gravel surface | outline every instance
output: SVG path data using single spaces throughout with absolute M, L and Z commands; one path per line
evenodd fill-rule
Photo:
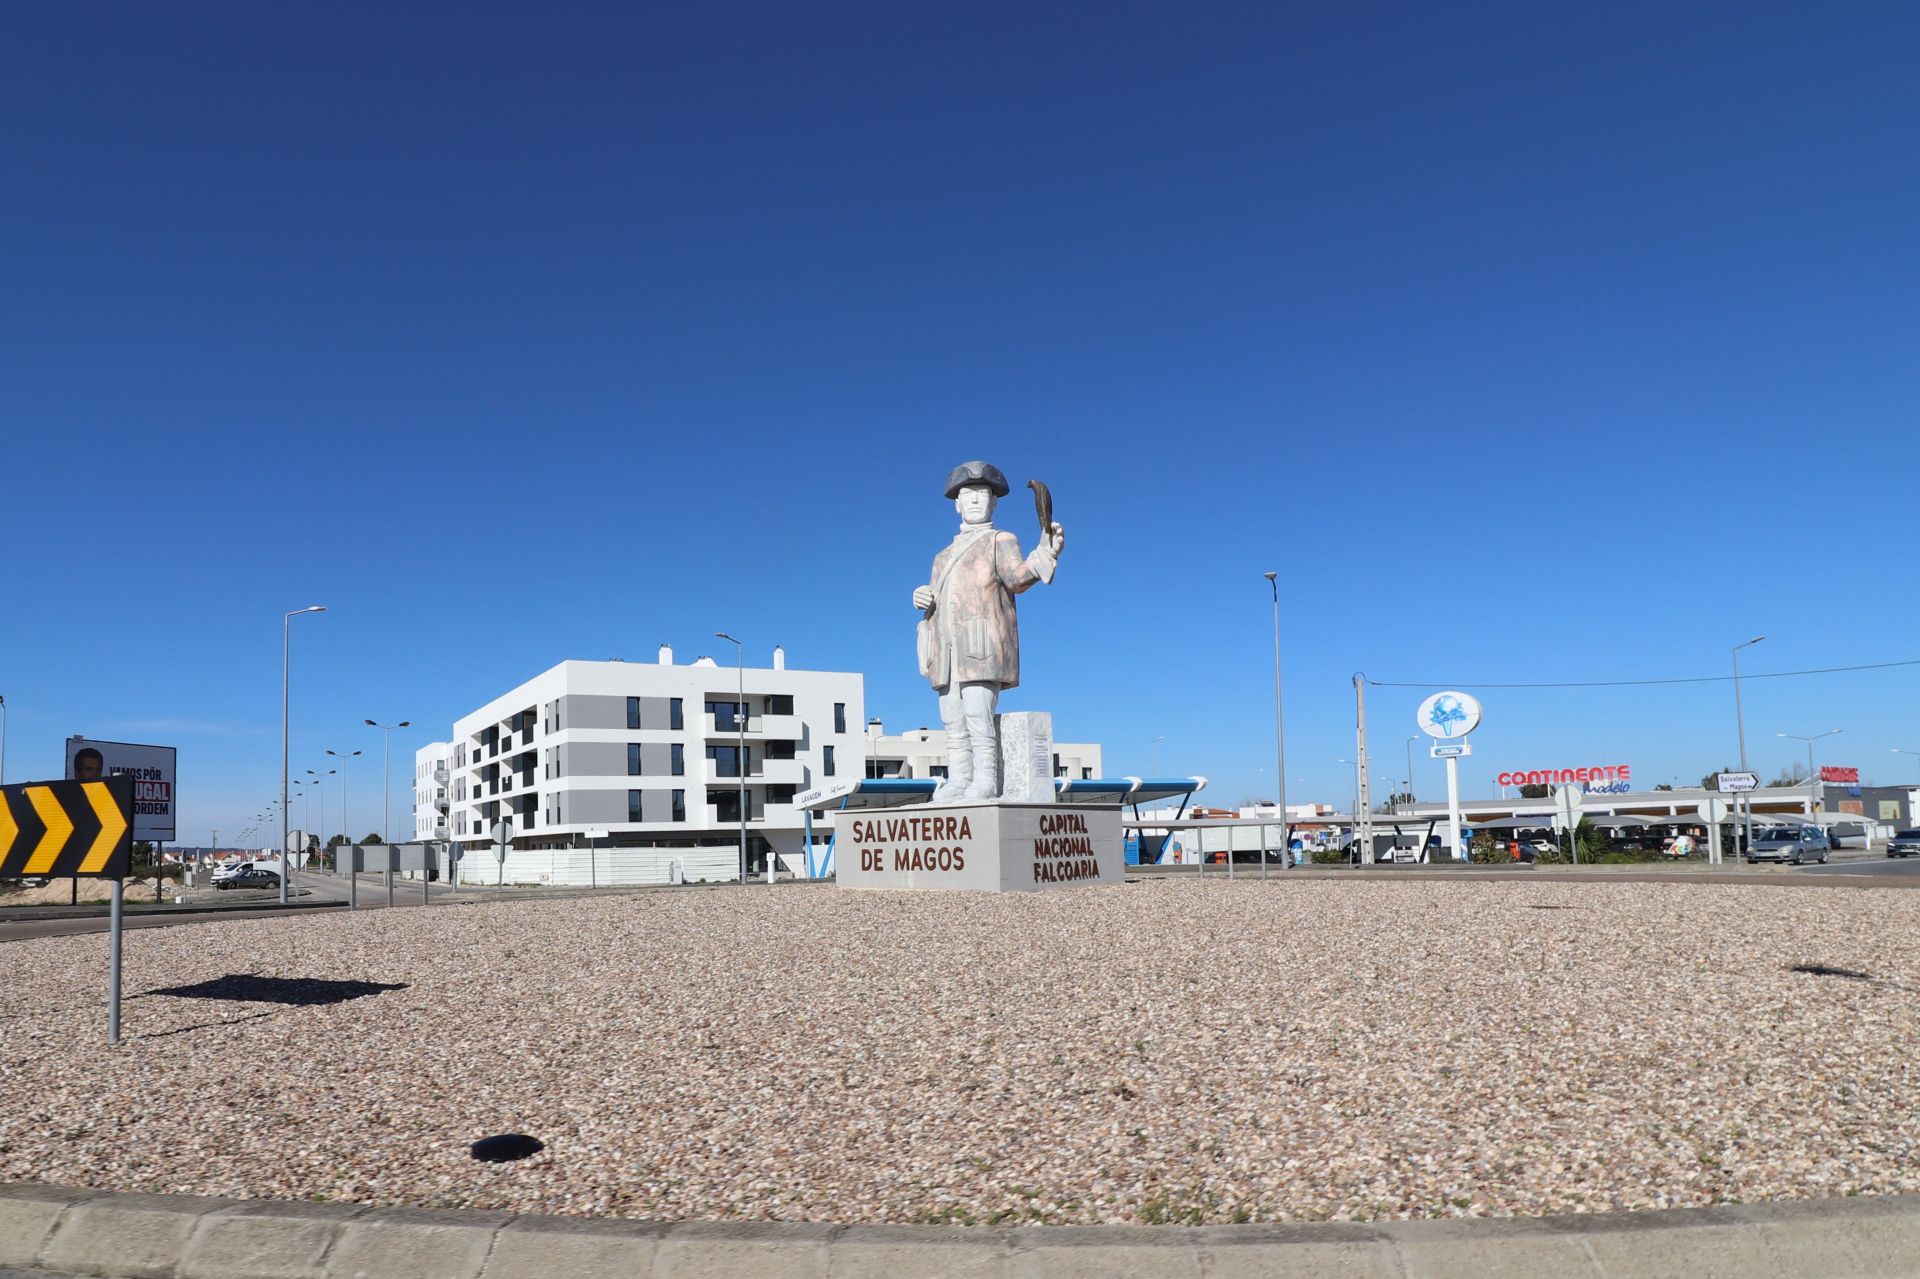
M 0 993 L 0 1177 L 133 1190 L 652 1217 L 920 1222 L 1183 1222 L 1562 1212 L 1919 1190 L 1920 894 L 1895 890 L 1650 884 L 1153 882 L 1025 895 L 860 892 L 822 887 L 705 890 L 282 918 L 128 933 L 125 1044 L 104 1044 L 105 937 L 51 938 L 0 945 L 11 979 Z M 547 1150 L 519 1164 L 476 1163 L 467 1144 L 503 1131 L 537 1135 Z M 1794 973 L 1795 963 L 1844 968 L 1866 977 Z

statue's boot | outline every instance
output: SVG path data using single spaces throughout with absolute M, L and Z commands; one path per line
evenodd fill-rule
M 948 763 L 949 775 L 936 789 L 932 797 L 932 802 L 947 802 L 961 798 L 965 795 L 972 781 L 973 769 L 971 744 L 963 737 L 955 741 L 955 734 L 949 729 L 948 736 Z
M 964 799 L 996 798 L 1000 795 L 998 744 L 997 739 L 988 739 L 983 742 L 976 737 L 971 753 L 971 782 L 964 791 Z M 949 759 L 953 758 L 950 750 Z

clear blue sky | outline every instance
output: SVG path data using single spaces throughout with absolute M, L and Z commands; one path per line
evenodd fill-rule
M 1070 541 L 1057 584 L 1023 598 L 1026 682 L 1004 705 L 1053 710 L 1060 736 L 1104 742 L 1108 773 L 1159 770 L 1210 775 L 1217 800 L 1273 791 L 1270 605 L 1263 570 L 1283 575 L 1290 798 L 1345 802 L 1353 742 L 1350 676 L 1464 683 L 1724 674 L 1731 644 L 1763 632 L 1750 671 L 1919 658 L 1920 182 L 1920 11 L 1909 5 L 1046 6 L 34 4 L 0 11 L 0 538 L 0 690 L 12 711 L 8 778 L 56 775 L 68 733 L 178 744 L 187 842 L 240 827 L 277 791 L 280 615 L 319 602 L 296 634 L 294 769 L 380 742 L 363 718 L 410 719 L 394 772 L 456 716 L 563 658 L 725 655 L 717 629 L 805 666 L 866 671 L 870 711 L 895 728 L 938 722 L 913 666 L 910 592 L 955 521 L 938 490 L 948 468 L 975 455 L 1051 484 Z M 1488 691 L 1469 793 L 1504 768 L 1630 763 L 1637 779 L 1693 778 L 1736 758 L 1730 690 Z M 1884 782 L 1918 777 L 1920 667 L 1749 685 L 1749 754 L 1768 773 L 1805 753 L 1774 734 L 1845 728 L 1821 753 Z M 1383 773 L 1399 774 L 1419 689 L 1377 689 L 1369 702 Z M 354 773 L 354 827 L 377 825 L 373 767 Z M 1033 511 L 1018 491 L 1002 522 L 1032 542 Z M 1415 759 L 1418 790 L 1440 793 L 1440 765 Z

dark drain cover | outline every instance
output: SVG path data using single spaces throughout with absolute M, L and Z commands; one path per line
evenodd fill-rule
M 1855 980 L 1872 980 L 1871 975 L 1863 972 L 1825 965 L 1813 964 L 1792 965 L 1790 971 L 1811 975 L 1832 976 Z
M 489 1137 L 473 1143 L 470 1153 L 474 1159 L 489 1162 L 511 1162 L 529 1157 L 544 1149 L 544 1143 L 534 1137 L 522 1134 L 504 1134 Z

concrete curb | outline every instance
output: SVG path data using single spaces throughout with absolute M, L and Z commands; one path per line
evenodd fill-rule
M 118 1194 L 33 1183 L 0 1184 L 0 1265 L 132 1279 L 1272 1279 L 1872 1279 L 1920 1275 L 1920 1195 L 1860 1197 L 1681 1210 L 1526 1218 L 1188 1227 L 928 1227 L 736 1222 L 660 1222 L 161 1195 Z

